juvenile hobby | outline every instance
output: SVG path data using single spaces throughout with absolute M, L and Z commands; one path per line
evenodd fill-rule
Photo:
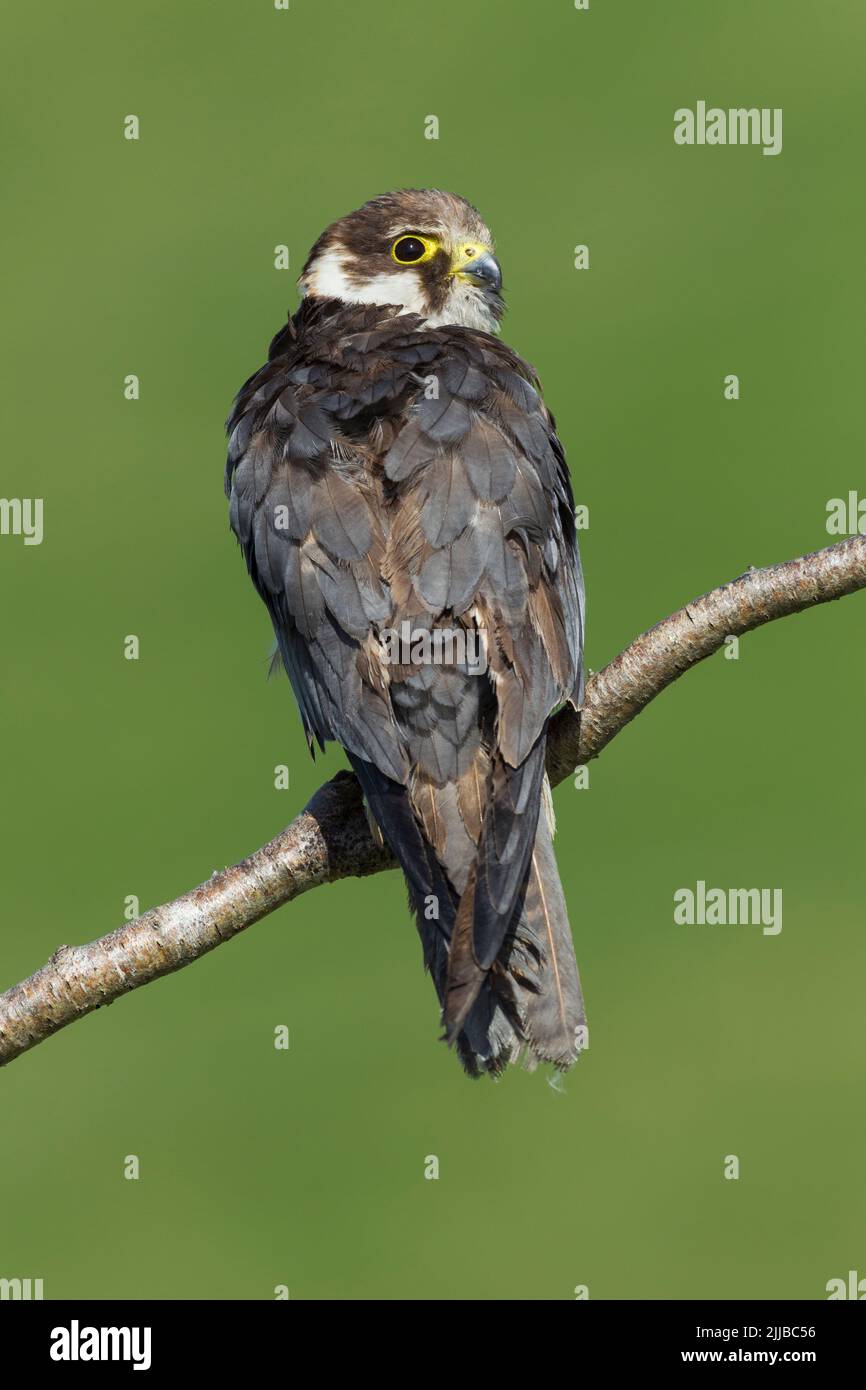
M 491 234 L 475 209 L 460 197 L 436 190 L 408 190 L 380 196 L 328 227 L 314 244 L 300 277 L 301 305 L 270 344 L 268 360 L 240 389 L 230 413 L 226 481 L 231 523 L 255 585 L 269 612 L 310 746 L 334 739 L 343 747 L 363 790 L 369 816 L 402 867 L 447 1036 L 470 1074 L 497 1073 L 519 1056 L 565 1068 L 575 1060 L 584 1035 L 583 1004 L 564 898 L 552 848 L 552 811 L 544 764 L 548 721 L 558 704 L 581 701 L 584 597 L 570 481 L 564 454 L 533 369 L 496 336 L 504 307 Z M 412 650 L 395 652 L 384 637 L 411 632 Z

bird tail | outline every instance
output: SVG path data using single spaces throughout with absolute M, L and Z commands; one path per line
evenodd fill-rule
M 540 1060 L 564 1069 L 570 1066 L 587 1043 L 585 1008 L 565 901 L 553 847 L 551 826 L 546 815 L 541 814 L 523 904 L 507 966 L 518 995 L 517 1005 L 533 1064 Z
M 524 1052 L 524 1066 L 531 1071 L 542 1061 L 563 1070 L 571 1066 L 586 1043 L 586 1016 L 568 917 L 552 843 L 552 827 L 546 815 L 540 815 L 527 871 L 508 931 L 490 970 L 483 970 L 474 951 L 471 925 L 474 915 L 475 873 L 460 901 L 452 937 L 444 1010 L 447 1038 L 455 1043 L 465 1069 L 475 1076 L 485 1071 L 497 1072 Z M 488 1046 L 489 1025 L 496 1021 L 493 1002 L 511 1025 L 509 1052 Z
M 517 776 L 481 765 L 471 770 L 463 785 L 419 783 L 408 789 L 391 782 L 369 764 L 350 755 L 373 816 L 403 869 L 429 972 L 437 989 L 447 1041 L 453 1046 L 470 1076 L 497 1075 L 522 1056 L 529 1071 L 543 1061 L 566 1070 L 585 1044 L 585 1012 L 567 912 L 552 845 L 552 817 L 538 811 L 542 800 L 551 801 L 543 774 L 544 738 L 531 764 Z M 463 794 L 468 784 L 475 789 L 475 813 Z M 485 805 L 481 787 L 494 787 L 493 799 Z

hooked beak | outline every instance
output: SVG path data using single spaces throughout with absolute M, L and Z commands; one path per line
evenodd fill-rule
M 453 273 L 456 277 L 483 288 L 491 289 L 496 292 L 500 290 L 502 283 L 501 267 L 491 252 L 485 250 L 468 260 L 463 260 L 454 267 Z

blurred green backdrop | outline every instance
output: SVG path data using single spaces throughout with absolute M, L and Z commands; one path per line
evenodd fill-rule
M 1 494 L 46 499 L 44 544 L 1 537 L 3 806 L 1 988 L 32 972 L 60 943 L 86 941 L 118 925 L 130 893 L 146 907 L 169 899 L 273 836 L 342 757 L 310 764 L 286 681 L 265 682 L 269 626 L 226 525 L 222 423 L 232 397 L 283 320 L 305 252 L 325 223 L 391 186 L 438 185 L 468 195 L 496 232 L 510 306 L 503 335 L 539 369 L 591 524 L 582 541 L 589 593 L 588 663 L 595 669 L 672 608 L 742 571 L 826 545 L 825 503 L 862 485 L 863 6 L 856 0 L 602 3 L 578 13 L 570 0 L 440 0 L 434 8 L 347 0 L 196 0 L 64 5 L 55 0 L 6 10 L 5 420 Z M 540 1073 L 473 1085 L 438 1041 L 434 998 L 396 874 L 315 891 L 195 965 L 72 1027 L 0 1074 L 0 1277 L 43 1277 L 46 1297 L 270 1298 L 281 1283 L 297 1298 L 569 1299 L 585 1283 L 592 1298 L 823 1297 L 827 1279 L 866 1268 L 862 717 L 866 695 L 865 598 L 854 597 L 744 638 L 738 662 L 716 657 L 672 688 L 592 766 L 589 790 L 558 789 L 559 854 L 588 1002 L 592 1047 L 557 1093 Z M 697 103 L 784 108 L 784 153 L 674 146 L 673 111 Z M 672 893 L 700 877 L 711 884 L 784 888 L 784 929 L 674 927 Z M 741 400 L 723 400 L 725 374 L 741 377 Z M 723 1180 L 724 1155 L 740 1156 L 740 1181 Z M 274 790 L 273 766 L 290 765 L 290 790 Z M 590 245 L 590 270 L 573 269 L 575 244 Z M 123 1180 L 125 1155 L 140 1156 L 140 1181 Z M 140 116 L 141 140 L 123 139 L 125 115 Z M 123 399 L 127 373 L 141 377 L 140 401 Z M 122 659 L 128 633 L 142 642 L 139 662 Z M 279 243 L 290 246 L 290 273 L 273 268 Z M 290 1027 L 290 1051 L 273 1049 L 276 1025 Z M 424 139 L 426 115 L 439 116 L 440 140 Z

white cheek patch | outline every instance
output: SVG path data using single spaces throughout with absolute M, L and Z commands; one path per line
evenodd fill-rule
M 380 274 L 359 286 L 349 287 L 345 298 L 357 303 L 382 305 L 387 304 L 397 304 L 402 306 L 405 312 L 424 313 L 426 301 L 417 273 L 412 271 L 402 271 L 394 274 Z
M 418 314 L 432 327 L 455 325 L 481 330 L 493 334 L 499 332 L 499 323 L 480 290 L 462 281 L 455 279 L 443 307 L 435 314 L 429 314 L 423 283 L 416 272 L 408 269 L 389 274 L 379 274 L 360 284 L 353 283 L 349 278 L 345 256 L 338 249 L 321 253 L 302 280 L 303 291 L 324 298 L 334 298 L 350 304 L 399 305 L 404 313 Z
M 307 291 L 324 298 L 334 298 L 345 299 L 348 289 L 343 258 L 337 252 L 329 251 L 320 255 L 304 277 L 304 283 Z
M 416 273 L 408 270 L 392 274 L 380 274 L 361 284 L 352 283 L 347 275 L 345 259 L 338 251 L 327 251 L 317 258 L 304 279 L 307 292 L 323 297 L 336 298 L 348 303 L 378 305 L 400 305 L 405 312 L 424 314 L 423 292 Z

